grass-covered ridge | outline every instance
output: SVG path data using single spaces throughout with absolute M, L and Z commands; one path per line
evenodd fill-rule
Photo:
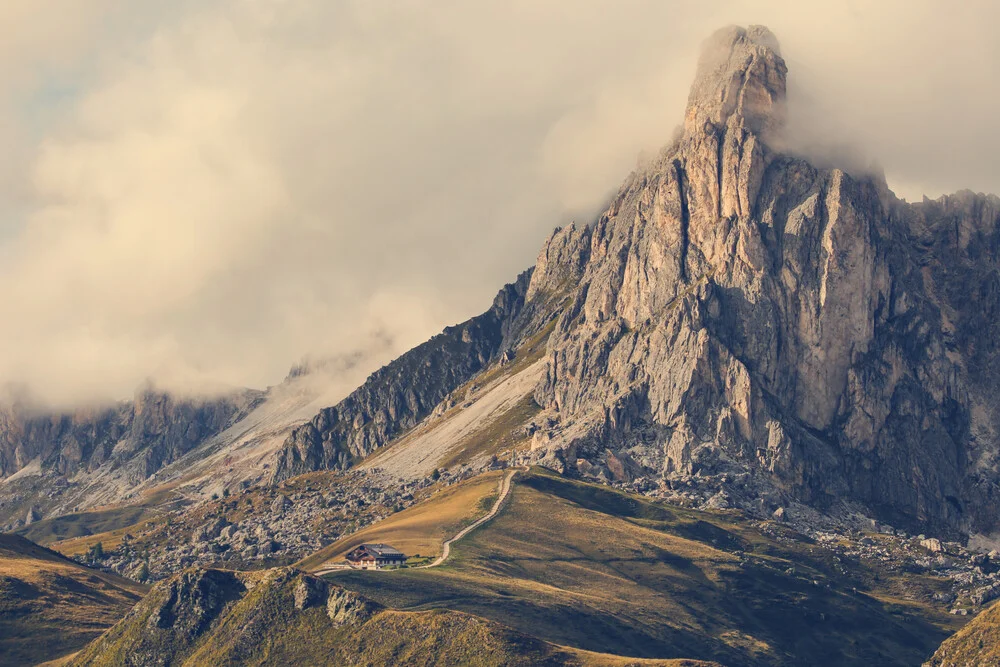
M 994 603 L 992 606 L 982 611 L 967 625 L 945 641 L 933 655 L 927 664 L 931 667 L 972 666 L 1000 665 L 1000 603 Z
M 555 646 L 486 619 L 459 612 L 443 610 L 411 612 L 387 610 L 337 586 L 290 568 L 280 568 L 258 573 L 240 573 L 217 570 L 189 570 L 158 586 L 128 617 L 78 655 L 72 664 L 97 666 L 157 664 L 172 665 L 404 665 L 554 666 L 567 665 L 615 667 L 635 662 Z M 678 665 L 665 660 L 639 664 Z
M 297 566 L 306 571 L 314 571 L 328 562 L 342 559 L 350 550 L 363 543 L 389 543 L 411 557 L 417 555 L 425 559 L 438 555 L 445 540 L 489 510 L 481 507 L 483 499 L 494 495 L 503 472 L 497 471 L 485 474 L 439 491 L 424 502 L 397 513 L 388 518 L 347 536 L 300 561 Z
M 866 665 L 918 665 L 961 622 L 931 607 L 901 599 L 897 575 L 858 563 L 840 563 L 832 553 L 781 527 L 756 525 L 733 513 L 708 513 L 674 507 L 600 486 L 569 480 L 538 468 L 518 478 L 510 500 L 502 514 L 455 546 L 451 560 L 441 568 L 387 573 L 346 572 L 330 575 L 336 582 L 389 606 L 406 610 L 453 609 L 487 617 L 554 643 L 602 652 L 653 658 L 700 658 L 729 664 Z M 935 587 L 935 580 L 906 581 L 904 585 Z
M 88 568 L 16 535 L 0 534 L 0 665 L 30 665 L 64 656 L 81 648 L 124 616 L 148 589 L 124 578 Z

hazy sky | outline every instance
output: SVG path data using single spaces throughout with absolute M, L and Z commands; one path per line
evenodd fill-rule
M 148 376 L 185 387 L 206 382 L 259 387 L 277 382 L 304 353 L 331 354 L 369 348 L 374 333 L 391 338 L 396 353 L 487 307 L 498 288 L 531 263 L 549 229 L 573 218 L 588 221 L 635 163 L 639 151 L 660 147 L 680 122 L 699 42 L 725 23 L 765 23 L 777 34 L 790 68 L 790 102 L 812 140 L 834 145 L 847 139 L 885 167 L 891 188 L 910 199 L 960 189 L 999 191 L 1000 46 L 992 33 L 1000 12 L 991 2 L 669 2 L 665 0 L 478 1 L 274 0 L 8 0 L 0 4 L 0 138 L 6 155 L 0 171 L 0 382 L 25 382 L 51 402 L 126 396 Z

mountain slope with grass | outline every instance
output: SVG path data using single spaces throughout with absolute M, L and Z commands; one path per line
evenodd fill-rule
M 996 604 L 978 614 L 972 621 L 943 643 L 926 664 L 930 667 L 976 667 L 1000 664 L 1000 604 Z
M 516 477 L 511 495 L 500 515 L 456 544 L 447 563 L 437 569 L 390 572 L 343 571 L 329 575 L 330 580 L 390 607 L 408 611 L 449 609 L 483 616 L 553 643 L 600 652 L 648 658 L 693 658 L 735 665 L 914 665 L 926 658 L 963 621 L 929 602 L 944 586 L 939 577 L 908 574 L 902 563 L 848 559 L 809 538 L 774 522 L 755 522 L 736 512 L 704 512 L 652 501 L 603 486 L 568 479 L 538 468 Z M 436 499 L 425 500 L 429 512 Z
M 74 658 L 72 665 L 262 665 L 266 664 L 407 665 L 555 666 L 568 665 L 607 667 L 629 664 L 696 667 L 696 662 L 654 661 L 638 662 L 555 646 L 510 629 L 494 621 L 459 612 L 442 610 L 413 612 L 387 610 L 361 596 L 289 567 L 253 573 L 241 573 L 216 570 L 189 570 L 160 585 L 120 623 Z
M 80 649 L 123 617 L 147 591 L 148 587 L 115 575 L 88 568 L 18 536 L 0 533 L 0 665 L 28 665 L 58 658 Z

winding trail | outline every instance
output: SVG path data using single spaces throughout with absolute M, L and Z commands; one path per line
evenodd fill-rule
M 460 531 L 452 537 L 443 543 L 441 553 L 433 562 L 411 568 L 412 569 L 425 569 L 439 566 L 445 562 L 450 555 L 451 545 L 464 537 L 477 528 L 490 521 L 498 515 L 511 490 L 513 477 L 519 472 L 527 471 L 528 467 L 518 467 L 510 470 L 498 484 L 499 491 L 498 496 L 492 507 L 488 513 Z M 321 576 L 331 572 L 350 568 L 339 565 L 328 565 L 315 570 L 312 574 L 316 576 Z
M 498 496 L 490 511 L 485 515 L 460 531 L 454 536 L 443 543 L 441 554 L 431 563 L 415 567 L 412 569 L 425 569 L 439 566 L 445 562 L 449 556 L 452 543 L 457 542 L 471 532 L 496 517 L 509 494 L 512 487 L 512 479 L 519 472 L 526 471 L 528 468 L 515 468 L 510 470 L 500 482 Z

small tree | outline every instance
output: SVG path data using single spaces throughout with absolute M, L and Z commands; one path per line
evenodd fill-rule
M 104 555 L 103 543 L 99 542 L 91 546 L 87 553 L 87 562 L 94 563 L 104 559 Z
M 439 480 L 441 475 L 439 470 L 435 469 L 432 474 L 430 478 L 434 481 L 438 481 Z

